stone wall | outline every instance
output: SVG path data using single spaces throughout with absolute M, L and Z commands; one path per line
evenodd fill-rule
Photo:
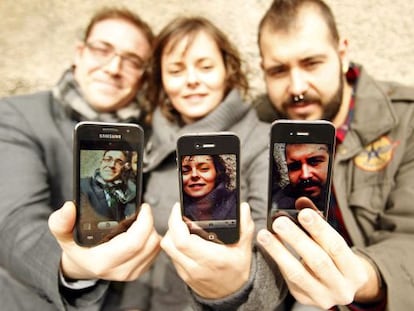
M 89 18 L 98 7 L 115 4 L 126 6 L 139 13 L 153 28 L 155 33 L 173 17 L 179 14 L 200 14 L 210 18 L 223 29 L 238 46 L 248 66 L 253 94 L 263 90 L 262 76 L 259 67 L 259 58 L 256 43 L 256 33 L 259 20 L 272 1 L 269 0 L 104 0 L 0 0 L 0 75 L 2 79 L 0 85 L 0 97 L 12 94 L 19 94 L 47 88 L 55 83 L 63 71 L 71 64 L 75 42 L 79 37 Z M 392 79 L 410 85 L 414 85 L 414 19 L 411 15 L 414 11 L 414 0 L 326 0 L 332 7 L 338 22 L 341 34 L 349 38 L 351 56 L 354 61 L 363 63 L 370 72 L 381 79 Z

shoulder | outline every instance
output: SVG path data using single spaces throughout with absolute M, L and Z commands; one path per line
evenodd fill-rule
M 385 97 L 389 102 L 393 103 L 414 103 L 414 86 L 410 86 L 400 83 L 393 81 L 387 81 L 377 80 L 374 78 L 361 66 L 361 75 L 359 79 L 357 93 L 366 97 L 372 97 L 374 93 L 379 97 Z
M 0 100 L 2 102 L 11 104 L 16 105 L 24 105 L 28 104 L 35 105 L 43 104 L 54 101 L 53 100 L 51 91 L 42 91 L 36 93 L 6 97 L 5 97 Z
M 43 120 L 47 115 L 52 113 L 52 109 L 54 101 L 51 91 L 43 91 L 37 93 L 7 97 L 0 99 L 0 110 L 3 115 L 5 114 L 10 117 L 14 116 L 15 117 L 19 116 L 28 120 Z
M 409 86 L 401 84 L 401 83 L 386 81 L 379 81 L 378 83 L 381 88 L 383 91 L 389 98 L 392 103 L 409 103 L 413 104 L 414 102 L 414 87 Z

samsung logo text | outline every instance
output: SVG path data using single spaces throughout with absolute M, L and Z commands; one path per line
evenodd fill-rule
M 99 138 L 104 139 L 120 139 L 122 138 L 120 134 L 109 134 L 101 133 L 100 135 L 99 133 Z

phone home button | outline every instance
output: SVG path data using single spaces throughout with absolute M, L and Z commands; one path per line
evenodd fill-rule
M 217 235 L 214 233 L 208 233 L 208 240 L 212 240 L 210 241 L 217 239 Z
M 116 227 L 118 224 L 118 222 L 114 221 L 102 221 L 104 222 L 99 222 L 97 226 L 99 230 L 100 229 L 110 229 Z

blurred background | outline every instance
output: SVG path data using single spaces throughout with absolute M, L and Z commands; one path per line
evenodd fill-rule
M 75 45 L 92 14 L 100 7 L 110 5 L 125 6 L 135 11 L 152 26 L 155 34 L 172 18 L 180 14 L 200 14 L 211 19 L 228 34 L 232 41 L 236 43 L 246 63 L 251 85 L 251 94 L 256 95 L 264 90 L 257 46 L 257 26 L 263 14 L 270 4 L 270 0 L 122 0 L 0 0 L 0 75 L 2 79 L 0 85 L 0 97 L 46 89 L 55 84 L 65 69 L 71 65 Z M 394 80 L 409 85 L 414 85 L 414 17 L 414 1 L 410 0 L 327 0 L 336 17 L 341 35 L 346 36 L 349 40 L 351 59 L 363 64 L 370 73 L 380 79 Z

